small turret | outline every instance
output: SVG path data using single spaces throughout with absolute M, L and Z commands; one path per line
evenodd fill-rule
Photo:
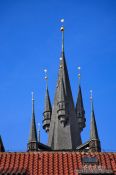
M 43 115 L 44 116 L 43 123 L 43 129 L 47 132 L 49 132 L 51 118 L 52 110 L 50 99 L 49 95 L 48 86 L 46 89 L 45 102 L 45 107 Z
M 43 116 L 44 116 L 43 123 L 43 129 L 47 132 L 49 132 L 51 118 L 52 110 L 50 98 L 49 94 L 48 85 L 48 80 L 47 69 L 44 70 L 45 73 L 46 87 L 45 104 L 45 106 Z
M 78 74 L 79 84 L 78 97 L 77 96 L 76 110 L 77 119 L 79 124 L 80 130 L 80 131 L 84 130 L 82 129 L 85 128 L 86 124 L 85 123 L 86 121 L 85 116 L 85 112 L 83 102 L 82 94 L 80 82 L 80 73 Z M 80 67 L 78 67 L 78 70 L 80 70 Z

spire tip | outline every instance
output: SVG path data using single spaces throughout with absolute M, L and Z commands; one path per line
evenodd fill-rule
M 93 99 L 93 92 L 94 91 L 90 90 L 90 101 L 94 100 Z
M 60 30 L 62 33 L 62 52 L 64 52 L 64 29 L 63 22 L 64 24 L 64 19 L 61 19 L 62 26 L 61 26 Z
M 61 23 L 64 23 L 64 18 L 62 18 L 61 21 Z
M 77 69 L 78 69 L 78 74 L 79 84 L 80 84 L 81 72 L 80 74 L 81 67 L 79 65 Z
M 34 92 L 32 90 L 32 101 L 34 101 Z
M 44 76 L 46 83 L 46 89 L 48 86 L 48 70 L 46 69 L 44 69 L 45 76 Z
M 62 25 L 62 27 L 60 29 L 61 32 L 65 31 L 64 30 L 64 26 Z M 62 19 L 60 20 L 62 24 L 63 24 L 64 23 L 64 19 Z

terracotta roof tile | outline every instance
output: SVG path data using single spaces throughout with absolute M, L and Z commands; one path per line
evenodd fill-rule
M 99 168 L 103 168 L 104 172 L 106 170 L 112 170 L 116 175 L 116 153 L 88 153 L 70 152 L 31 152 L 27 153 L 0 153 L 0 174 L 4 173 L 6 175 L 7 173 L 14 174 L 18 173 L 22 174 L 25 173 L 28 175 L 74 175 L 78 175 L 78 170 L 83 170 L 83 168 L 88 168 L 89 172 L 90 171 L 96 170 L 99 166 Z M 82 157 L 96 157 L 98 160 L 98 164 L 90 164 L 92 163 L 87 164 L 87 165 L 82 162 Z

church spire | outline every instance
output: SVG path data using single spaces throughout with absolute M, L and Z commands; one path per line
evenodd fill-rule
M 90 97 L 91 105 L 91 119 L 90 134 L 90 150 L 93 151 L 101 151 L 100 140 L 99 139 L 97 127 L 95 116 L 93 103 L 92 90 L 89 92 L 91 93 Z
M 45 73 L 46 87 L 45 102 L 45 106 L 43 116 L 44 116 L 43 123 L 43 130 L 44 128 L 46 132 L 49 132 L 50 123 L 52 110 L 50 98 L 49 93 L 48 86 L 48 82 L 47 69 L 44 70 Z
M 82 131 L 85 126 L 86 119 L 85 118 L 85 112 L 83 102 L 82 94 L 80 82 L 81 75 L 80 72 L 80 67 L 78 67 L 79 72 L 78 75 L 79 86 L 78 90 L 78 94 L 76 106 L 76 111 L 78 123 L 79 123 L 80 131 Z
M 31 124 L 30 135 L 28 145 L 28 151 L 37 151 L 38 147 L 37 136 L 36 124 L 35 119 L 34 104 L 34 94 L 32 91 L 32 120 Z
M 65 58 L 64 49 L 64 26 L 62 26 L 60 30 L 62 34 L 62 47 L 60 59 L 60 66 L 58 75 L 58 79 L 57 83 L 56 90 L 52 112 L 50 126 L 48 138 L 48 145 L 54 150 L 73 149 L 74 149 L 82 143 L 81 140 L 80 131 L 76 116 L 75 108 L 73 99 L 72 94 L 70 83 L 67 66 Z M 64 22 L 64 20 L 61 20 L 61 22 Z M 64 123 L 62 126 L 62 122 Z M 63 101 L 60 100 L 62 99 Z M 61 104 L 62 102 L 62 106 Z M 75 138 L 76 136 L 76 140 Z

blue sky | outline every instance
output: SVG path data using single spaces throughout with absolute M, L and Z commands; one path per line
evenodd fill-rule
M 31 92 L 34 91 L 35 97 L 35 104 L 36 122 L 41 124 L 41 141 L 46 144 L 47 140 L 47 135 L 42 128 L 42 115 L 44 108 L 45 84 L 43 68 L 48 68 L 49 82 L 49 87 L 51 102 L 53 103 L 59 65 L 59 59 L 61 51 L 61 46 L 60 19 L 65 18 L 65 52 L 74 99 L 75 103 L 76 101 L 78 88 L 77 67 L 81 65 L 81 83 L 87 122 L 87 126 L 82 133 L 83 142 L 89 139 L 90 131 L 90 109 L 89 92 L 91 88 L 93 90 L 95 114 L 103 151 L 116 151 L 116 143 L 115 139 L 116 127 L 116 0 L 110 0 L 55 0 L 41 1 L 19 0 L 4 1 L 0 0 L 0 102 L 0 130 L 6 150 L 13 151 L 25 151 L 29 136 L 29 132 L 31 119 Z

